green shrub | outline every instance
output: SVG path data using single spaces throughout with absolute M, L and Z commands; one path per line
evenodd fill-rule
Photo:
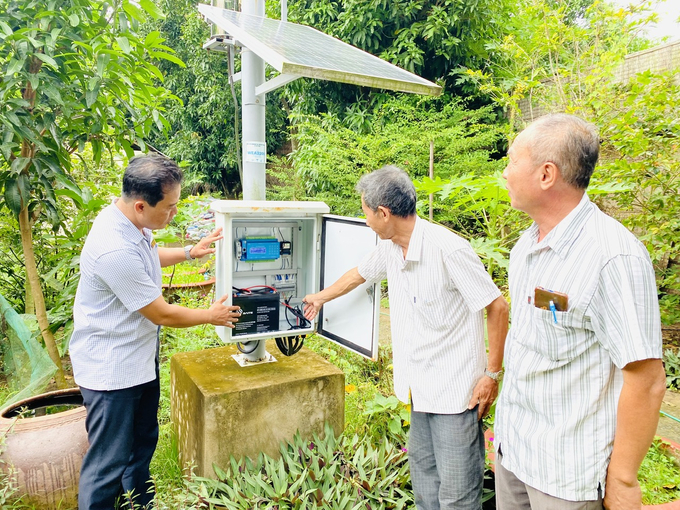
M 256 462 L 235 460 L 232 456 L 230 465 L 223 468 L 213 466 L 218 480 L 194 477 L 188 481 L 184 504 L 192 505 L 201 504 L 208 508 L 226 508 L 232 510 L 249 510 L 255 508 L 301 509 L 314 508 L 333 510 L 353 510 L 361 508 L 389 508 L 400 509 L 413 507 L 413 495 L 411 490 L 406 451 L 386 439 L 377 447 L 370 446 L 357 435 L 351 437 L 344 435 L 336 439 L 332 430 L 327 425 L 323 439 L 315 435 L 311 442 L 296 436 L 292 443 L 280 445 L 281 458 L 276 460 L 261 454 Z

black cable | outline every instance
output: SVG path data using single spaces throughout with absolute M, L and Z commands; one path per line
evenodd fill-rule
M 275 340 L 278 348 L 280 352 L 286 356 L 291 356 L 297 353 L 301 349 L 304 344 L 305 335 L 298 335 L 293 337 L 277 338 Z
M 253 353 L 257 348 L 259 344 L 259 341 L 255 340 L 257 341 L 253 341 L 244 343 L 238 342 L 236 345 L 238 350 L 242 353 L 247 355 Z M 247 344 L 254 344 L 254 347 L 250 350 L 245 350 L 244 347 Z

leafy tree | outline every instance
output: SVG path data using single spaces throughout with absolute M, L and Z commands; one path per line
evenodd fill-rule
M 376 115 L 371 133 L 361 133 L 345 127 L 334 115 L 310 116 L 301 118 L 298 123 L 298 149 L 291 154 L 290 161 L 296 174 L 286 178 L 281 175 L 285 167 L 275 169 L 284 185 L 271 189 L 271 195 L 297 199 L 308 197 L 327 201 L 334 213 L 354 215 L 361 213 L 360 201 L 353 189 L 361 174 L 393 163 L 403 168 L 416 178 L 428 175 L 430 142 L 434 140 L 435 170 L 437 177 L 446 178 L 464 173 L 486 174 L 498 169 L 498 164 L 492 160 L 503 144 L 505 131 L 495 123 L 499 122 L 492 108 L 468 109 L 463 101 L 448 97 L 440 99 L 402 95 L 386 102 Z M 299 196 L 289 196 L 288 183 L 300 182 Z
M 33 228 L 36 223 L 47 223 L 57 230 L 64 218 L 60 213 L 56 195 L 62 193 L 82 202 L 80 189 L 69 176 L 73 159 L 90 144 L 95 163 L 100 162 L 104 152 L 122 148 L 129 157 L 133 154 L 133 145 L 145 151 L 145 140 L 154 129 L 162 130 L 169 126 L 163 117 L 162 106 L 169 98 L 168 90 L 153 83 L 163 76 L 152 62 L 159 58 L 182 64 L 165 45 L 158 31 L 141 38 L 136 31 L 147 14 L 160 18 L 161 12 L 149 1 L 112 0 L 108 2 L 97 0 L 0 0 L 0 67 L 3 77 L 0 88 L 0 188 L 3 192 L 3 205 L 11 211 L 19 223 L 27 284 L 30 288 L 41 333 L 50 356 L 60 369 L 59 385 L 64 384 L 59 355 L 49 323 L 34 251 Z
M 559 2 L 552 0 L 520 0 L 516 14 L 508 19 L 508 31 L 487 40 L 486 45 L 493 57 L 478 67 L 468 66 L 459 79 L 460 83 L 476 83 L 481 93 L 487 95 L 506 111 L 513 127 L 519 123 L 517 116 L 521 100 L 528 99 L 527 106 L 552 111 L 563 111 L 597 89 L 603 83 L 609 80 L 626 55 L 643 47 L 647 43 L 639 38 L 640 28 L 649 21 L 650 0 L 622 9 L 605 2 L 597 2 L 586 8 L 583 2 Z M 524 111 L 525 115 L 531 116 L 531 111 Z

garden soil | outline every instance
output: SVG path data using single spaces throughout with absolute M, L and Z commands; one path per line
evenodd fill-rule
M 680 422 L 676 421 L 671 418 L 662 415 L 660 418 L 657 430 L 657 435 L 673 441 L 676 443 L 680 444 Z M 680 420 L 680 392 L 676 392 L 667 390 L 660 410 Z

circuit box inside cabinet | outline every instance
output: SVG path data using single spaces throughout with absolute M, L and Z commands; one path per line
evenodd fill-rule
M 234 201 L 218 200 L 210 205 L 215 214 L 217 227 L 222 227 L 223 240 L 216 242 L 216 296 L 229 295 L 228 304 L 238 304 L 245 313 L 235 328 L 216 327 L 223 342 L 240 342 L 311 334 L 315 332 L 371 359 L 377 356 L 379 300 L 379 284 L 363 286 L 325 305 L 316 321 L 312 323 L 301 317 L 302 300 L 306 295 L 318 292 L 321 284 L 330 285 L 347 270 L 357 266 L 362 257 L 376 246 L 377 237 L 363 220 L 329 215 L 327 205 L 321 202 Z

